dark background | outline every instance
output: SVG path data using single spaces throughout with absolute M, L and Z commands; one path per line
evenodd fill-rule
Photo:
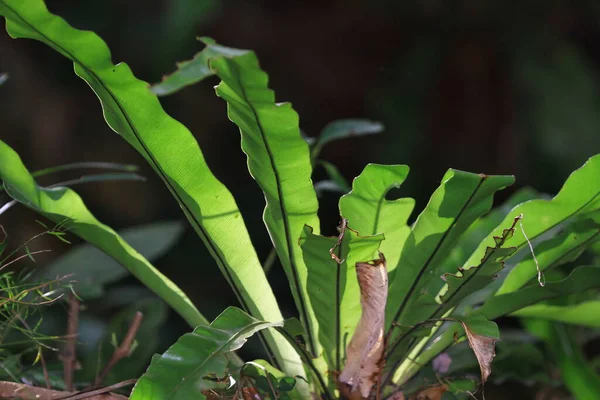
M 398 195 L 415 197 L 420 211 L 448 167 L 475 172 L 517 175 L 516 185 L 497 196 L 499 202 L 519 187 L 528 186 L 555 194 L 570 172 L 600 151 L 600 91 L 599 77 L 600 3 L 593 1 L 468 1 L 418 0 L 324 1 L 108 0 L 48 1 L 49 8 L 76 27 L 96 31 L 111 47 L 114 62 L 126 61 L 140 79 L 155 82 L 175 68 L 175 62 L 189 58 L 202 48 L 195 36 L 209 36 L 224 45 L 255 50 L 279 101 L 291 101 L 301 117 L 301 129 L 313 137 L 330 121 L 341 118 L 367 118 L 383 122 L 387 130 L 380 135 L 349 139 L 328 145 L 321 156 L 337 165 L 349 181 L 369 162 L 409 164 L 412 172 Z M 79 161 L 108 161 L 140 165 L 148 182 L 91 184 L 76 188 L 98 219 L 117 229 L 163 219 L 184 219 L 176 202 L 140 156 L 105 125 L 96 96 L 73 72 L 70 62 L 40 43 L 25 40 L 13 41 L 3 30 L 0 34 L 0 72 L 8 72 L 11 78 L 0 90 L 0 137 L 19 153 L 30 170 Z M 237 128 L 226 118 L 225 103 L 214 95 L 215 78 L 163 99 L 164 108 L 192 130 L 215 174 L 231 189 L 239 204 L 260 257 L 265 259 L 270 249 L 270 242 L 261 220 L 264 198 L 248 173 Z M 155 264 L 187 292 L 209 319 L 215 317 L 225 306 L 237 303 L 201 242 L 190 229 L 175 249 Z M 39 231 L 34 215 L 20 207 L 0 218 L 14 242 L 20 243 Z M 321 199 L 322 232 L 332 234 L 337 223 L 337 194 L 325 194 Z M 294 313 L 283 274 L 277 266 L 269 277 L 289 316 Z M 188 328 L 174 316 L 170 323 L 173 338 Z M 68 248 L 53 241 L 38 246 L 53 248 L 55 255 Z M 72 176 L 65 174 L 41 181 L 47 184 Z M 315 180 L 323 179 L 323 171 L 315 171 Z

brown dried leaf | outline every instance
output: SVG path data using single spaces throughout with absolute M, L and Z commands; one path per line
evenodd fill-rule
M 382 360 L 384 348 L 384 333 L 385 311 L 388 288 L 387 269 L 384 255 L 379 253 L 380 258 L 369 262 L 355 264 L 361 295 L 361 303 L 362 315 L 354 334 L 346 349 L 347 357 L 347 362 L 339 377 L 339 381 L 350 386 L 350 393 L 358 392 L 364 398 L 368 397 L 379 376 L 382 366 Z
M 495 344 L 498 340 L 493 337 L 484 336 L 473 332 L 468 325 L 461 321 L 463 327 L 467 336 L 469 344 L 476 356 L 481 372 L 481 384 L 484 385 L 491 373 L 491 365 L 492 361 L 495 356 Z

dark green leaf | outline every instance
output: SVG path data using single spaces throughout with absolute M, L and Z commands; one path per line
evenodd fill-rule
M 258 320 L 238 309 L 229 307 L 208 326 L 199 326 L 193 332 L 184 335 L 162 355 L 157 355 L 153 358 L 149 368 L 136 383 L 131 395 L 130 400 L 161 399 L 193 400 L 206 398 L 202 391 L 222 386 L 209 377 L 224 379 L 227 375 L 228 357 L 232 352 L 242 347 L 248 338 L 260 330 L 275 326 L 282 326 L 283 322 L 273 323 Z
M 345 119 L 330 122 L 323 130 L 317 139 L 311 152 L 311 158 L 315 161 L 324 145 L 332 141 L 351 137 L 369 135 L 381 133 L 384 129 L 384 125 L 379 122 L 362 119 Z
M 50 279 L 71 275 L 69 279 L 74 281 L 73 286 L 78 295 L 88 299 L 101 296 L 105 285 L 119 280 L 130 273 L 111 257 L 89 243 L 78 246 L 45 267 L 39 277 L 41 280 Z M 161 222 L 127 229 L 120 232 L 120 236 L 134 249 L 148 260 L 152 261 L 160 257 L 174 245 L 183 232 L 183 226 L 181 222 Z

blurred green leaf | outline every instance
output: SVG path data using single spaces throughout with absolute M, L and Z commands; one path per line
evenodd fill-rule
M 535 304 L 518 310 L 510 314 L 511 316 L 544 319 L 559 322 L 597 328 L 600 327 L 600 301 L 587 301 L 578 304 L 563 306 L 544 304 Z M 600 282 L 596 283 L 600 286 Z
M 85 299 L 98 298 L 104 293 L 104 286 L 117 281 L 128 275 L 129 271 L 108 255 L 90 244 L 82 244 L 73 249 L 43 268 L 43 272 L 39 275 L 39 279 L 55 279 L 72 274 L 69 279 L 74 281 L 72 285 L 77 294 Z M 164 254 L 175 244 L 182 234 L 184 226 L 181 222 L 159 222 L 127 229 L 120 232 L 122 239 L 149 261 L 153 261 Z
M 342 193 L 346 193 L 350 191 L 350 186 L 344 177 L 339 170 L 334 164 L 324 161 L 319 161 L 318 164 L 322 166 L 325 170 L 328 176 L 337 186 Z
M 8 145 L 0 141 L 0 179 L 4 182 L 4 186 L 7 193 L 16 200 L 44 216 L 57 223 L 64 224 L 67 220 L 67 226 L 70 231 L 96 246 L 101 250 L 108 254 L 129 270 L 138 279 L 176 310 L 191 326 L 206 323 L 206 321 L 187 297 L 176 285 L 158 271 L 142 256 L 129 245 L 115 232 L 107 226 L 100 223 L 88 210 L 80 197 L 73 190 L 66 188 L 46 189 L 38 186 L 22 162 L 20 158 Z
M 227 375 L 228 356 L 234 351 L 242 347 L 248 338 L 260 330 L 275 326 L 282 326 L 284 322 L 272 323 L 258 320 L 238 309 L 229 307 L 208 326 L 199 326 L 193 332 L 184 335 L 162 355 L 157 355 L 153 358 L 150 366 L 137 382 L 130 397 L 131 400 L 159 399 L 177 398 L 179 400 L 187 400 L 206 399 L 203 391 L 223 386 L 210 377 L 223 380 Z
M 576 399 L 595 399 L 600 391 L 600 377 L 587 362 L 580 346 L 575 340 L 572 330 L 561 324 L 542 320 L 528 319 L 523 319 L 526 329 L 546 342 L 548 350 L 550 351 L 555 359 L 559 369 L 562 380 Z
M 324 128 L 318 137 L 311 151 L 311 159 L 316 160 L 322 149 L 327 143 L 334 141 L 351 137 L 369 135 L 381 133 L 384 129 L 384 125 L 378 122 L 362 119 L 345 119 L 331 122 Z

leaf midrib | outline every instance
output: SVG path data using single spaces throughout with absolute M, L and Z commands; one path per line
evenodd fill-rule
M 258 127 L 275 179 L 277 194 L 279 198 L 278 202 L 284 227 L 286 242 L 288 260 L 291 270 L 295 289 L 300 307 L 301 319 L 307 324 L 307 341 L 313 355 L 316 356 L 317 352 L 312 336 L 312 324 L 301 288 L 297 265 L 294 256 L 289 217 L 284 198 L 280 175 L 269 143 L 264 128 L 254 105 L 249 99 L 246 92 L 237 63 L 232 62 L 232 75 L 236 80 L 239 87 L 241 96 L 251 110 Z M 215 72 L 218 76 L 218 71 Z M 257 183 L 260 180 L 256 179 Z M 269 206 L 267 201 L 267 207 Z
M 236 284 L 227 266 L 227 262 L 222 257 L 216 245 L 210 238 L 206 231 L 197 219 L 192 211 L 173 186 L 158 162 L 141 137 L 135 126 L 117 98 L 94 71 L 88 67 L 70 52 L 55 42 L 42 32 L 36 28 L 3 0 L 0 1 L 9 9 L 26 25 L 32 30 L 36 32 L 63 52 L 75 63 L 79 65 L 91 76 L 96 80 L 109 95 L 120 111 L 134 135 L 150 159 L 152 165 L 178 202 L 182 207 L 184 212 L 192 221 L 204 239 L 210 252 L 220 265 L 225 277 L 235 294 L 243 309 L 250 314 L 253 314 Z M 272 356 L 272 350 L 262 335 L 259 335 L 261 342 L 265 348 L 270 359 L 275 361 Z

